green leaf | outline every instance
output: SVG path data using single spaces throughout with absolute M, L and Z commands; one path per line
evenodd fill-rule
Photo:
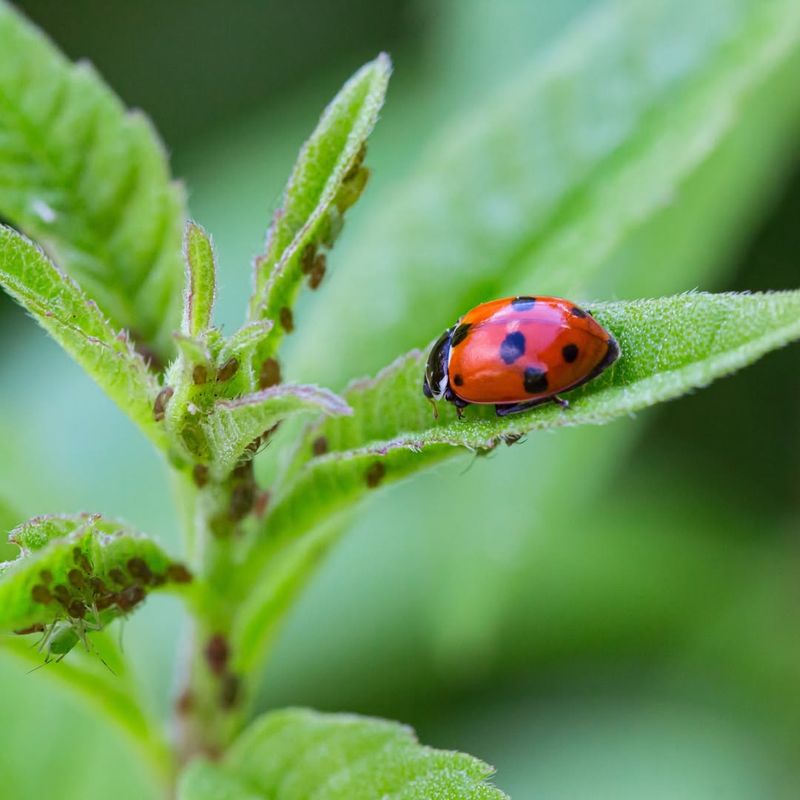
M 471 756 L 420 746 L 410 728 L 392 722 L 343 714 L 323 714 L 301 709 L 291 709 L 262 716 L 239 738 L 219 764 L 197 761 L 190 765 L 181 780 L 178 797 L 183 800 L 299 800 L 312 797 L 316 800 L 372 800 L 391 797 L 401 800 L 501 800 L 507 795 L 486 782 L 493 772 L 492 768 Z
M 291 328 L 291 308 L 305 276 L 313 272 L 315 259 L 325 257 L 317 250 L 331 246 L 344 212 L 359 196 L 368 174 L 362 165 L 365 143 L 375 124 L 383 103 L 392 64 L 385 53 L 363 67 L 348 81 L 324 112 L 316 129 L 301 151 L 286 189 L 282 207 L 276 214 L 267 239 L 266 252 L 255 262 L 255 289 L 250 306 L 250 320 L 267 319 L 279 321 L 259 347 L 258 355 L 261 360 L 274 355 L 283 333 Z
M 314 335 L 303 340 L 304 371 L 327 385 L 354 368 L 374 370 L 402 351 L 433 337 L 477 302 L 510 294 L 551 294 L 578 298 L 583 293 L 618 294 L 622 250 L 634 246 L 648 222 L 683 202 L 685 187 L 734 131 L 758 123 L 745 155 L 750 162 L 761 147 L 774 147 L 771 125 L 779 124 L 789 153 L 795 140 L 800 96 L 795 90 L 800 42 L 800 5 L 792 0 L 655 0 L 646 3 L 611 0 L 594 4 L 549 52 L 445 129 L 399 189 L 386 196 L 340 255 L 345 272 L 314 307 Z M 633 261 L 634 281 L 648 279 L 652 294 L 676 291 L 675 273 L 685 274 L 685 286 L 697 286 L 691 263 L 679 264 L 661 257 L 663 275 L 651 274 L 650 261 Z M 702 232 L 680 230 L 680 238 L 712 238 L 718 216 L 707 203 L 697 210 L 707 218 Z M 344 348 L 333 332 L 340 329 L 343 309 L 358 308 L 348 319 L 348 342 Z M 778 93 L 766 107 L 761 101 L 764 89 L 777 87 Z M 718 182 L 704 185 L 705 200 Z M 743 166 L 740 171 L 753 183 L 756 178 Z M 687 20 L 701 18 L 704 25 L 687 25 Z M 670 252 L 660 240 L 653 249 Z M 730 237 L 719 237 L 721 250 Z
M 158 389 L 156 378 L 148 369 L 143 359 L 135 350 L 125 333 L 115 330 L 94 301 L 88 298 L 73 280 L 58 269 L 38 247 L 12 229 L 0 225 L 0 284 L 75 360 L 98 384 L 144 431 L 157 445 L 163 446 L 163 433 L 154 420 L 153 405 Z
M 14 529 L 8 539 L 20 547 L 18 559 L 0 564 L 0 629 L 16 630 L 59 623 L 63 632 L 87 624 L 102 627 L 136 607 L 150 591 L 187 582 L 192 578 L 182 565 L 174 563 L 155 542 L 120 522 L 103 519 L 98 515 L 36 517 Z
M 0 2 L 0 177 L 0 214 L 42 244 L 57 262 L 83 286 L 116 328 L 125 328 L 164 359 L 173 347 L 168 335 L 177 327 L 181 296 L 182 269 L 180 247 L 184 213 L 183 189 L 170 180 L 165 151 L 147 119 L 139 112 L 129 113 L 88 64 L 71 65 L 53 46 L 49 40 L 6 2 Z
M 150 715 L 139 694 L 139 689 L 117 652 L 117 658 L 110 658 L 109 651 L 114 652 L 115 646 L 110 640 L 111 634 L 96 632 L 92 634 L 92 653 L 76 651 L 73 657 L 58 664 L 58 668 L 44 671 L 47 676 L 69 688 L 80 696 L 81 702 L 95 709 L 98 716 L 105 716 L 127 735 L 131 743 L 141 754 L 157 778 L 166 783 L 171 778 L 172 752 L 159 720 Z M 34 669 L 42 666 L 43 654 L 25 638 L 11 635 L 0 635 L 0 649 L 13 655 Z M 103 662 L 95 656 L 95 651 L 102 656 Z
M 260 346 L 274 326 L 271 320 L 259 320 L 243 326 L 226 339 L 221 348 L 219 360 L 223 362 L 232 357 L 238 357 L 242 362 L 244 354 Z M 251 388 L 255 388 L 255 383 Z
M 601 424 L 689 392 L 752 362 L 769 351 L 800 337 L 800 291 L 760 294 L 687 294 L 660 299 L 590 305 L 596 319 L 618 339 L 622 355 L 618 361 L 598 379 L 566 395 L 572 406 L 565 411 L 553 404 L 507 418 L 495 419 L 492 407 L 470 407 L 460 422 L 451 407 L 440 406 L 440 419 L 434 420 L 430 406 L 420 389 L 426 354 L 414 351 L 371 380 L 358 382 L 343 395 L 354 411 L 352 417 L 326 420 L 307 433 L 266 520 L 270 536 L 261 546 L 266 552 L 278 538 L 299 536 L 317 523 L 360 498 L 369 488 L 407 475 L 464 450 L 485 452 L 504 442 L 534 431 L 587 424 Z M 313 458 L 313 443 L 323 437 L 327 453 Z M 253 558 L 254 569 L 262 561 Z
M 185 335 L 191 337 L 199 337 L 211 326 L 216 287 L 216 275 L 215 258 L 211 240 L 202 227 L 191 221 L 186 224 L 184 236 L 184 257 L 186 269 L 186 286 L 184 298 L 184 313 L 182 330 Z
M 327 415 L 346 415 L 352 413 L 347 403 L 329 390 L 313 386 L 289 385 L 277 386 L 231 400 L 218 401 L 213 410 L 202 422 L 212 461 L 212 474 L 220 479 L 228 474 L 256 440 L 284 419 L 303 413 L 323 413 Z

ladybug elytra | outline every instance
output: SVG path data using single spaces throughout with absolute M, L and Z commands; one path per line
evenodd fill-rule
M 477 305 L 441 335 L 430 351 L 423 381 L 423 393 L 433 401 L 443 399 L 454 404 L 460 417 L 465 406 L 472 404 L 494 404 L 497 416 L 517 413 L 550 401 L 566 407 L 570 404 L 558 394 L 583 385 L 607 369 L 621 354 L 615 338 L 597 322 L 591 314 L 565 299 L 553 297 L 516 296 Z

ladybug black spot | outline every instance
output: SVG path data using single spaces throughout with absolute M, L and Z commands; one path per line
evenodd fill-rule
M 580 318 L 584 318 L 588 316 L 586 312 L 577 306 L 573 306 L 571 309 L 571 313 L 572 315 Z
M 471 323 L 462 323 L 456 327 L 452 334 L 450 343 L 452 348 L 461 343 L 467 336 L 471 327 Z
M 462 375 L 459 374 L 455 374 L 453 378 L 453 383 L 457 386 L 462 386 L 463 384 L 463 379 Z
M 512 364 L 524 354 L 526 343 L 525 336 L 519 331 L 508 334 L 500 345 L 499 353 L 502 360 L 507 364 Z
M 511 304 L 514 309 L 520 311 L 528 310 L 534 306 L 536 302 L 536 298 L 531 296 L 518 296 L 513 299 Z
M 534 367 L 529 367 L 524 371 L 523 380 L 525 391 L 530 394 L 539 394 L 545 392 L 548 387 L 548 379 L 545 371 Z
M 579 349 L 576 345 L 571 343 L 567 345 L 562 348 L 562 355 L 564 359 L 567 363 L 573 363 L 577 358 L 579 353 Z

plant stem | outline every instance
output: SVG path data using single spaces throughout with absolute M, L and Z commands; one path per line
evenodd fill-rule
M 183 521 L 188 527 L 184 537 L 191 546 L 192 565 L 195 572 L 195 600 L 192 606 L 192 620 L 182 666 L 181 687 L 175 706 L 176 729 L 178 734 L 177 755 L 181 764 L 198 755 L 219 758 L 241 727 L 244 717 L 243 705 L 247 676 L 232 672 L 231 635 L 238 607 L 233 574 L 236 570 L 237 522 L 228 520 L 220 533 L 219 519 L 224 519 L 230 504 L 231 484 L 209 485 L 201 489 L 194 485 L 189 473 L 179 473 L 176 477 Z

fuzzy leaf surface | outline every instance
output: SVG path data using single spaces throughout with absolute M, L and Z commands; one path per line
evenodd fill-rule
M 317 127 L 302 149 L 286 188 L 282 207 L 276 214 L 268 235 L 265 255 L 257 259 L 255 267 L 255 288 L 250 307 L 250 319 L 279 320 L 283 309 L 290 309 L 305 276 L 302 260 L 305 249 L 331 245 L 342 213 L 355 201 L 362 188 L 366 173 L 361 165 L 364 145 L 376 122 L 385 95 L 392 64 L 387 55 L 382 54 L 363 67 L 348 81 L 324 112 Z M 259 348 L 259 357 L 264 358 L 274 354 L 286 327 L 277 323 Z
M 186 281 L 184 301 L 183 333 L 189 337 L 199 337 L 211 326 L 216 289 L 216 275 L 215 258 L 211 239 L 202 227 L 193 222 L 188 222 L 184 234 L 184 257 L 186 272 Z
M 151 539 L 120 522 L 86 514 L 74 516 L 46 516 L 34 518 L 10 531 L 9 540 L 20 547 L 18 559 L 0 564 L 0 629 L 15 630 L 85 617 L 104 625 L 139 604 L 150 591 L 186 582 L 191 577 Z M 81 616 L 73 613 L 72 602 L 82 607 Z M 101 606 L 97 620 L 94 613 L 97 605 Z
M 693 293 L 658 299 L 588 305 L 598 321 L 616 337 L 623 355 L 603 375 L 581 388 L 566 394 L 572 406 L 566 410 L 550 404 L 525 413 L 497 420 L 492 407 L 469 407 L 463 420 L 457 420 L 453 408 L 440 406 L 440 420 L 434 420 L 429 402 L 422 395 L 421 382 L 426 354 L 412 352 L 371 380 L 357 382 L 343 395 L 354 411 L 351 417 L 325 420 L 308 432 L 268 518 L 269 541 L 298 534 L 361 497 L 370 487 L 417 471 L 466 449 L 483 453 L 510 437 L 565 426 L 602 424 L 697 389 L 758 359 L 762 355 L 800 337 L 800 291 L 759 294 L 721 294 Z M 327 452 L 312 458 L 313 442 L 324 436 Z
M 153 419 L 153 403 L 158 390 L 156 378 L 136 351 L 125 332 L 115 329 L 95 302 L 89 299 L 75 281 L 51 262 L 40 248 L 12 229 L 0 225 L 0 284 L 75 360 L 95 381 L 147 434 L 156 444 L 163 445 L 163 433 Z
M 172 347 L 169 336 L 179 322 L 183 270 L 180 255 L 184 210 L 183 189 L 171 181 L 164 149 L 147 118 L 139 112 L 129 112 L 88 63 L 71 64 L 40 31 L 26 21 L 10 4 L 0 0 L 0 169 L 0 215 L 43 245 L 55 260 L 93 297 L 116 328 L 125 328 L 165 359 Z
M 287 384 L 278 386 L 230 400 L 220 400 L 202 423 L 212 460 L 212 473 L 221 478 L 230 472 L 251 444 L 271 428 L 286 418 L 303 413 L 322 413 L 328 415 L 346 415 L 352 412 L 347 403 L 329 390 L 313 386 Z
M 493 771 L 488 765 L 466 754 L 432 749 L 419 744 L 412 730 L 399 724 L 382 720 L 339 714 L 324 714 L 302 709 L 290 709 L 265 715 L 252 724 L 232 747 L 220 764 L 195 761 L 184 774 L 179 789 L 179 800 L 299 800 L 312 797 L 316 800 L 371 800 L 390 797 L 396 800 L 501 800 L 508 796 L 487 782 Z

